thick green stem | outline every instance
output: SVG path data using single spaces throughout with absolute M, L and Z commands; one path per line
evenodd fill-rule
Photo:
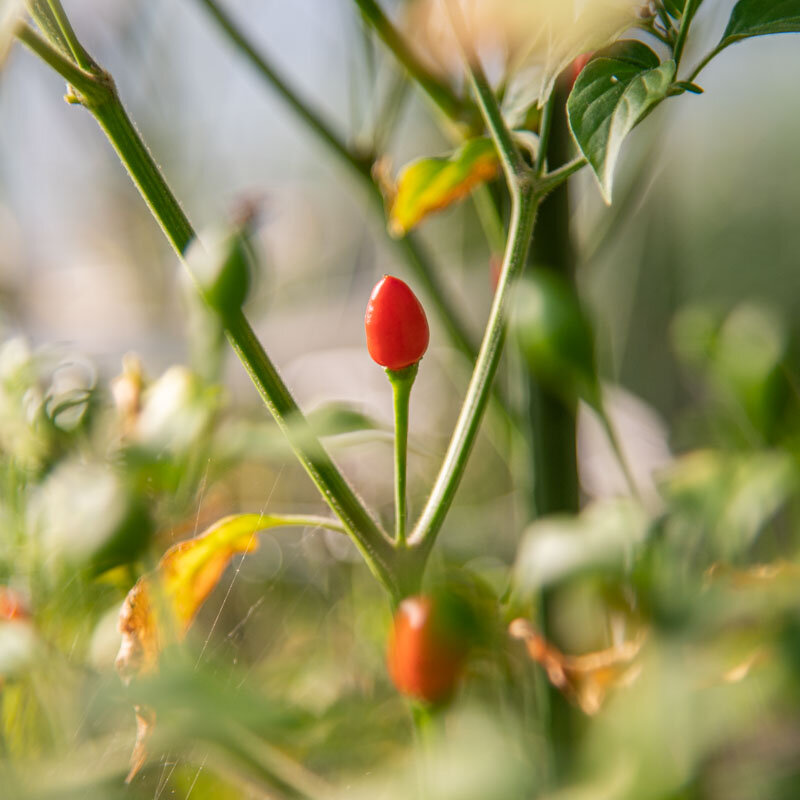
M 409 540 L 409 544 L 420 545 L 425 552 L 429 552 L 454 498 L 457 489 L 465 470 L 469 454 L 474 443 L 498 367 L 505 338 L 510 289 L 524 267 L 532 235 L 539 199 L 529 186 L 514 196 L 511 227 L 502 269 L 484 337 L 462 407 L 442 465 L 425 507 Z
M 339 517 L 375 575 L 393 596 L 398 596 L 399 589 L 392 563 L 393 547 L 337 468 L 301 413 L 242 312 L 226 314 L 223 320 L 228 338 L 274 418 L 289 440 L 298 458 L 331 508 Z M 81 71 L 28 27 L 22 27 L 20 39 L 81 92 L 72 99 L 82 104 L 95 116 L 165 234 L 179 255 L 183 256 L 195 236 L 194 230 L 124 109 L 110 77 L 99 69 L 93 74 Z
M 503 165 L 512 199 L 512 216 L 502 268 L 483 340 L 464 401 L 442 465 L 425 507 L 409 541 L 425 555 L 430 551 L 452 502 L 466 467 L 468 457 L 476 437 L 502 353 L 511 288 L 526 262 L 540 198 L 536 191 L 533 177 L 524 162 L 504 122 L 495 97 L 477 60 L 469 58 L 471 81 L 486 123 L 492 135 Z
M 532 467 L 533 481 L 530 501 L 533 517 L 557 513 L 577 513 L 579 506 L 579 489 L 576 438 L 576 403 L 564 403 L 563 398 L 528 375 L 529 409 L 529 433 L 532 444 Z M 547 267 L 559 273 L 574 287 L 574 256 L 570 233 L 570 209 L 568 185 L 564 180 L 543 201 L 537 223 L 531 258 L 537 267 Z M 560 692 L 549 684 L 544 676 L 539 674 L 543 686 L 539 696 L 543 700 L 542 719 L 548 730 L 552 756 L 552 769 L 555 776 L 564 775 L 567 769 L 567 757 L 575 722 L 574 713 Z M 545 155 L 551 170 L 558 174 L 561 165 L 570 163 L 571 143 L 565 111 L 566 91 L 564 85 L 557 85 L 552 103 L 553 113 L 548 149 Z M 550 638 L 551 623 L 550 616 L 555 597 L 548 590 L 541 595 L 539 624 L 545 637 Z
M 534 449 L 534 473 L 533 508 L 535 514 L 540 515 L 556 512 L 575 512 L 578 508 L 578 489 L 575 435 L 575 404 L 565 404 L 558 394 L 549 391 L 531 377 L 530 384 L 530 398 L 531 432 Z M 574 257 L 569 227 L 570 213 L 569 191 L 566 182 L 561 182 L 543 201 L 537 222 L 535 239 L 531 253 L 532 261 L 538 266 L 551 269 L 561 274 L 569 284 L 574 286 Z M 561 165 L 578 165 L 583 160 L 570 161 L 571 149 L 565 111 L 565 89 L 558 85 L 554 91 L 552 128 L 546 159 L 557 174 L 562 171 Z
M 395 544 L 402 546 L 406 543 L 407 500 L 406 482 L 407 472 L 407 455 L 410 395 L 418 370 L 418 363 L 401 370 L 386 370 L 393 390 L 393 397 L 395 432 L 395 535 Z

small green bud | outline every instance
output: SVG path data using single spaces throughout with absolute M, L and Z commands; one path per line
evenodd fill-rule
M 224 317 L 242 307 L 248 296 L 257 263 L 257 259 L 249 223 L 241 227 L 213 230 L 192 246 L 187 256 L 187 261 L 192 273 L 196 278 L 204 298 L 210 307 Z

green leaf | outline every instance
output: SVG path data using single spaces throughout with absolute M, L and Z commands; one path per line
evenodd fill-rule
M 703 94 L 704 90 L 696 84 L 688 81 L 678 81 L 673 85 L 673 89 L 680 93 L 689 92 L 695 94 Z
M 316 435 L 320 437 L 330 437 L 367 431 L 380 431 L 385 429 L 378 420 L 360 411 L 355 407 L 343 402 L 333 402 L 324 405 L 308 413 L 307 419 Z
M 648 517 L 640 505 L 632 500 L 620 498 L 588 506 L 580 515 L 554 515 L 541 518 L 530 525 L 524 532 L 515 563 L 513 576 L 514 588 L 526 599 L 543 588 L 559 583 L 577 574 L 589 571 L 614 571 L 630 564 L 634 554 L 648 536 Z
M 572 402 L 579 396 L 595 407 L 598 403 L 599 391 L 595 362 L 593 332 L 575 294 L 563 278 L 551 270 L 538 268 L 530 270 L 518 287 L 511 319 L 511 328 L 517 336 L 521 350 L 533 375 Z
M 567 107 L 570 127 L 579 148 L 590 164 L 599 182 L 604 199 L 610 204 L 614 169 L 624 138 L 667 94 L 672 84 L 676 68 L 672 60 L 659 64 L 656 54 L 640 42 L 624 42 L 609 55 L 592 60 L 580 75 L 568 100 Z
M 499 162 L 493 142 L 487 136 L 467 141 L 449 157 L 425 158 L 412 162 L 401 171 L 397 181 L 396 191 L 390 210 L 389 225 L 392 235 L 403 236 L 431 213 L 445 208 L 466 196 L 479 184 L 493 178 L 497 174 Z
M 719 50 L 733 43 L 749 37 L 780 33 L 800 32 L 800 0 L 739 0 L 733 10 L 727 27 L 717 49 Z
M 637 40 L 620 40 L 609 47 L 597 53 L 595 57 L 627 62 L 645 69 L 651 69 L 659 66 L 660 62 L 658 55 L 645 44 Z

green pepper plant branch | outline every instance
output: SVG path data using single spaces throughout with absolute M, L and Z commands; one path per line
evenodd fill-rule
M 472 61 L 470 71 L 481 112 L 499 150 L 513 200 L 512 220 L 500 281 L 473 377 L 447 455 L 424 512 L 405 546 L 394 544 L 354 492 L 306 421 L 241 309 L 228 311 L 223 318 L 226 335 L 274 418 L 292 445 L 296 455 L 382 585 L 395 600 L 418 587 L 428 555 L 460 481 L 484 411 L 502 347 L 510 286 L 525 261 L 537 206 L 544 194 L 569 176 L 570 169 L 535 180 L 504 123 L 497 102 L 477 61 Z M 123 107 L 111 76 L 88 55 L 76 37 L 59 0 L 37 0 L 28 6 L 43 35 L 25 22 L 15 32 L 20 41 L 69 82 L 67 101 L 84 106 L 96 118 L 169 241 L 181 259 L 197 235 Z
M 223 319 L 226 335 L 271 413 L 291 444 L 297 456 L 328 504 L 339 518 L 378 580 L 395 597 L 400 591 L 392 559 L 391 542 L 344 478 L 321 443 L 311 429 L 252 329 L 241 309 L 226 313 Z M 94 62 L 84 59 L 84 68 L 67 55 L 77 50 L 77 40 L 73 41 L 66 53 L 58 39 L 48 40 L 24 22 L 16 32 L 18 39 L 69 82 L 68 100 L 84 106 L 96 118 L 177 254 L 183 259 L 190 244 L 196 237 L 194 230 L 124 109 L 111 77 Z M 60 31 L 71 30 L 60 0 L 47 0 L 47 7 L 37 2 L 30 6 L 32 16 L 45 32 L 51 30 L 50 23 L 56 22 Z
M 512 208 L 505 253 L 498 286 L 472 376 L 444 461 L 419 519 L 406 540 L 402 533 L 393 542 L 360 500 L 311 429 L 239 307 L 222 315 L 226 334 L 260 394 L 321 493 L 359 549 L 375 575 L 395 600 L 418 588 L 426 562 L 459 485 L 487 403 L 502 352 L 510 291 L 527 259 L 537 213 L 541 201 L 587 163 L 582 156 L 547 171 L 546 154 L 555 107 L 553 96 L 546 101 L 540 131 L 542 146 L 533 166 L 527 163 L 503 119 L 498 102 L 475 55 L 465 51 L 470 83 L 485 125 L 496 146 L 510 194 Z M 182 258 L 196 234 L 124 109 L 111 77 L 95 63 L 79 42 L 59 0 L 29 0 L 29 10 L 44 36 L 28 24 L 21 24 L 16 36 L 69 83 L 68 101 L 85 106 L 98 121 L 178 255 Z M 368 176 L 366 159 L 360 159 L 282 84 L 280 77 L 264 61 L 261 70 L 300 114 L 361 175 Z M 401 46 L 399 35 L 387 36 L 384 17 L 377 17 L 375 3 L 357 0 L 367 20 L 382 25 L 383 37 L 400 59 L 407 59 L 409 50 Z M 226 27 L 214 0 L 202 0 Z M 258 63 L 259 57 L 243 39 L 239 44 Z M 405 514 L 398 508 L 398 520 Z M 235 39 L 236 29 L 228 32 Z

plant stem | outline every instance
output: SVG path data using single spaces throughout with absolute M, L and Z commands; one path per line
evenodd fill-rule
M 394 597 L 399 591 L 392 563 L 392 545 L 342 475 L 306 421 L 243 314 L 240 310 L 223 317 L 226 334 L 265 403 L 292 446 L 297 456 L 328 504 L 341 520 L 375 575 Z M 21 40 L 78 89 L 82 94 L 74 99 L 84 105 L 99 123 L 165 234 L 179 255 L 183 256 L 195 235 L 194 230 L 124 109 L 110 77 L 98 68 L 92 76 L 76 67 L 28 27 L 23 27 L 19 34 Z
M 529 415 L 529 433 L 532 445 L 532 466 L 533 482 L 530 500 L 533 517 L 556 513 L 577 513 L 579 506 L 579 493 L 576 436 L 576 403 L 564 403 L 561 397 L 528 375 Z M 574 287 L 574 260 L 569 227 L 570 211 L 568 184 L 564 181 L 542 202 L 531 259 L 537 266 L 550 268 L 561 274 L 569 284 Z M 566 774 L 570 737 L 574 729 L 574 714 L 561 694 L 540 673 L 540 697 L 543 701 L 542 719 L 549 735 L 552 769 L 556 777 Z M 546 157 L 553 174 L 559 174 L 571 155 L 570 137 L 566 115 L 566 87 L 558 82 L 554 90 L 552 127 Z M 545 638 L 551 637 L 550 613 L 554 599 L 551 591 L 544 591 L 540 598 L 539 625 Z
M 510 290 L 526 261 L 540 198 L 536 191 L 533 179 L 506 127 L 495 97 L 478 62 L 470 59 L 470 78 L 484 118 L 495 142 L 507 178 L 512 200 L 511 222 L 501 273 L 483 340 L 464 401 L 442 465 L 422 514 L 409 540 L 410 545 L 418 545 L 424 556 L 429 552 L 452 502 L 465 469 L 469 453 L 475 440 L 502 352 Z
M 700 72 L 720 53 L 727 47 L 727 43 L 724 43 L 717 46 L 700 61 L 686 80 L 691 83 L 695 81 Z
M 699 7 L 701 0 L 686 0 L 686 3 L 677 35 L 673 52 L 673 56 L 676 66 L 676 71 L 679 66 L 683 53 L 690 28 L 694 17 Z
M 78 66 L 85 70 L 91 70 L 97 66 L 78 40 L 76 35 L 59 0 L 47 0 L 47 3 L 64 40 L 68 46 L 69 50 Z
M 329 124 L 322 119 L 318 113 L 302 100 L 275 68 L 259 52 L 248 38 L 237 26 L 231 17 L 221 9 L 215 0 L 195 0 L 204 7 L 231 42 L 256 68 L 268 81 L 274 89 L 311 130 L 331 148 L 341 160 L 345 161 L 351 168 L 364 176 L 369 177 L 372 159 L 367 155 L 360 156 L 353 152 L 343 140 L 334 132 Z
M 532 182 L 532 176 L 510 131 L 506 125 L 500 108 L 477 56 L 471 53 L 465 53 L 469 65 L 471 84 L 476 95 L 487 127 L 495 143 L 512 198 L 521 189 Z
M 450 119 L 454 121 L 463 120 L 468 109 L 463 100 L 455 95 L 451 88 L 434 77 L 412 50 L 404 38 L 389 19 L 375 0 L 355 0 L 364 18 L 408 73 L 419 85 L 434 103 Z
M 410 395 L 418 370 L 418 363 L 401 370 L 386 370 L 393 392 L 395 432 L 395 444 L 394 448 L 395 458 L 395 544 L 399 546 L 406 545 L 407 499 L 406 487 L 407 467 L 407 453 Z
M 297 456 L 333 511 L 339 517 L 375 575 L 392 594 L 396 594 L 397 588 L 392 566 L 392 546 L 342 475 L 310 427 L 249 324 L 243 313 L 240 311 L 224 318 L 226 333 L 232 346 L 241 360 L 263 400 L 293 448 Z
M 541 193 L 546 194 L 556 189 L 560 186 L 570 177 L 582 169 L 588 163 L 585 157 L 579 156 L 549 172 L 544 175 L 537 184 Z
M 543 108 L 539 128 L 539 148 L 535 168 L 537 176 L 542 176 L 544 172 L 547 161 L 547 156 L 548 148 L 556 97 L 556 92 L 552 91 Z
M 406 263 L 418 282 L 422 285 L 429 300 L 433 303 L 454 347 L 472 361 L 475 357 L 475 348 L 467 331 L 436 277 L 436 271 L 415 235 L 407 235 L 399 239 L 388 237 L 383 197 L 371 174 L 372 155 L 355 153 L 310 106 L 297 93 L 262 53 L 258 52 L 252 43 L 235 23 L 219 6 L 215 0 L 195 0 L 204 6 L 235 48 L 246 57 L 261 76 L 309 126 L 351 172 L 367 187 L 370 202 L 380 215 L 383 232 Z
M 530 426 L 534 452 L 533 457 L 534 484 L 532 508 L 537 516 L 555 512 L 573 512 L 578 510 L 578 489 L 575 432 L 575 408 L 571 403 L 568 407 L 558 395 L 549 391 L 531 377 L 529 382 L 530 406 Z M 562 180 L 546 198 L 541 206 L 531 258 L 537 266 L 551 269 L 559 273 L 574 288 L 574 261 L 569 226 L 570 209 L 568 187 Z M 581 166 L 583 159 L 568 161 L 571 154 L 570 139 L 565 111 L 566 95 L 565 87 L 558 84 L 554 90 L 552 131 L 549 139 L 547 161 L 556 168 L 542 180 L 549 185 L 553 175 L 563 175 Z
M 73 86 L 88 97 L 103 95 L 105 90 L 98 85 L 99 77 L 80 68 L 65 55 L 62 50 L 56 48 L 46 39 L 27 24 L 20 24 L 16 31 L 17 38 Z

